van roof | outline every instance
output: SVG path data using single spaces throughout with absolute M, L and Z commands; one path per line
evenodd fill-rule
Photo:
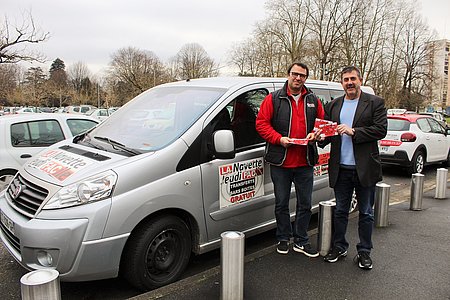
M 207 78 L 191 79 L 163 84 L 162 86 L 169 86 L 173 85 L 180 86 L 199 86 L 206 87 L 224 88 L 228 89 L 236 85 L 241 85 L 272 82 L 279 83 L 284 83 L 287 79 L 283 77 L 276 78 L 270 77 L 243 77 L 236 76 L 234 77 L 213 77 Z M 307 87 L 311 86 L 318 87 L 322 86 L 330 89 L 343 90 L 343 89 L 340 83 L 336 82 L 307 79 L 305 84 Z M 369 93 L 374 94 L 373 89 L 367 86 L 363 86 L 362 89 L 365 92 Z

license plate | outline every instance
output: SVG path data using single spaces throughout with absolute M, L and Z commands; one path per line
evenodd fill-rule
M 380 152 L 383 153 L 389 152 L 388 151 L 389 147 L 387 146 L 383 146 L 380 148 Z
M 14 229 L 14 222 L 7 217 L 1 210 L 0 212 L 0 216 L 1 224 L 9 230 L 13 235 L 15 234 Z

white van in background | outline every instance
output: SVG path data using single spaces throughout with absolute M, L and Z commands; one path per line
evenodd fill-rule
M 88 115 L 95 109 L 96 109 L 96 107 L 91 105 L 77 105 L 75 106 L 68 106 L 63 109 L 63 113 L 64 113 L 83 114 Z

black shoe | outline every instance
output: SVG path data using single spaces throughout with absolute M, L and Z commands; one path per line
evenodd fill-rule
M 319 255 L 319 254 L 310 244 L 306 244 L 302 246 L 300 246 L 296 243 L 294 243 L 293 250 L 297 252 L 301 253 L 309 257 L 318 257 Z
M 277 247 L 277 252 L 281 254 L 287 254 L 289 251 L 289 245 L 288 241 L 279 241 Z
M 359 268 L 363 269 L 368 270 L 372 269 L 373 265 L 372 261 L 370 257 L 370 253 L 365 251 L 360 251 L 355 258 L 355 260 L 357 260 Z
M 338 248 L 334 248 L 324 257 L 324 261 L 328 262 L 333 263 L 337 261 L 342 257 L 342 258 L 347 256 L 347 252 L 346 250 L 342 250 Z

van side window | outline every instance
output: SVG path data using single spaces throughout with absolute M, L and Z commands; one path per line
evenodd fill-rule
M 257 132 L 255 126 L 256 119 L 261 103 L 268 94 L 268 91 L 264 89 L 258 89 L 247 92 L 234 99 L 229 105 L 232 111 L 231 128 L 233 130 L 235 138 L 235 146 L 238 152 L 254 145 L 264 143 L 264 141 Z
M 331 101 L 334 100 L 334 99 L 344 95 L 344 91 L 342 90 L 330 90 Z
M 177 172 L 210 161 L 215 158 L 213 156 L 212 136 L 215 131 L 223 129 L 230 129 L 234 132 L 236 152 L 247 150 L 264 142 L 257 132 L 255 127 L 256 117 L 261 103 L 269 92 L 265 89 L 257 89 L 242 94 L 228 103 L 209 123 L 204 129 L 202 133 L 193 143 L 183 156 L 177 166 Z
M 323 106 L 329 102 L 331 101 L 330 94 L 328 90 L 316 88 L 311 88 L 311 89 L 314 93 L 319 99 L 321 102 Z

